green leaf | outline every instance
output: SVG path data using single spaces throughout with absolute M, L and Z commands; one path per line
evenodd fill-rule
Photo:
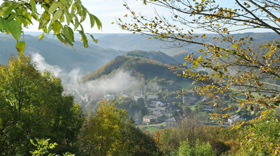
M 196 76 L 197 72 L 196 71 L 192 73 L 192 77 Z
M 45 11 L 43 14 L 46 20 L 50 20 L 50 15 Z
M 44 33 L 47 33 L 47 27 L 45 25 L 42 30 L 43 30 Z
M 84 44 L 84 48 L 85 46 L 87 49 L 88 45 L 88 41 L 86 36 L 83 31 L 79 31 L 81 38 L 81 42 L 82 40 Z
M 62 23 L 66 21 L 65 20 L 63 13 L 60 18 L 60 22 Z
M 7 21 L 9 22 L 13 20 L 14 20 L 14 18 L 18 15 L 16 13 L 12 12 L 10 16 L 8 17 Z
M 64 38 L 66 42 L 64 43 L 68 43 L 73 49 L 73 44 L 68 37 L 61 33 L 61 34 Z
M 8 30 L 8 26 L 7 22 L 4 18 L 0 17 L 0 31 L 3 32 L 7 31 Z
M 28 16 L 22 15 L 21 16 L 25 17 L 25 19 L 27 22 L 27 24 L 33 24 L 31 20 L 32 18 L 31 19 L 31 14 L 26 15 Z
M 25 47 L 25 42 L 24 41 L 20 41 L 16 44 L 16 48 L 19 53 L 19 55 L 22 55 L 24 51 Z
M 30 0 L 30 3 L 33 15 L 34 14 L 36 14 L 36 4 L 34 0 Z
M 19 20 L 13 20 L 9 22 L 8 25 L 8 29 L 12 34 L 14 38 L 18 41 L 20 38 L 22 30 L 21 23 Z
M 82 16 L 80 20 L 80 24 L 81 23 L 86 19 L 87 12 L 87 9 L 86 8 L 82 6 Z
M 74 3 L 71 8 L 71 16 L 74 16 L 77 9 L 76 3 Z
M 54 25 L 50 24 L 47 31 L 47 33 L 48 35 L 53 28 L 53 26 Z
M 95 24 L 95 19 L 93 15 L 91 14 L 89 14 L 91 25 L 91 29 Z
M 58 12 L 57 10 L 53 16 L 51 24 L 52 23 L 53 23 L 59 19 L 61 18 L 62 14 L 62 10 L 58 10 Z
M 12 10 L 16 8 L 18 4 L 16 3 L 12 5 L 6 9 L 3 16 L 5 17 L 3 18 L 7 18 L 9 14 L 10 15 L 12 11 Z
M 52 3 L 51 7 L 49 9 L 49 14 L 51 14 L 58 8 L 60 4 L 56 2 L 55 2 L 53 3 Z
M 76 30 L 79 26 L 80 24 L 78 20 L 76 18 L 75 21 L 74 30 Z
M 65 17 L 66 15 L 67 25 L 69 25 L 72 20 L 68 14 L 66 12 Z
M 230 45 L 234 48 L 236 48 L 238 46 L 234 44 Z
M 60 22 L 59 21 L 55 21 L 55 23 L 53 25 L 54 34 L 59 34 L 62 26 Z
M 39 40 L 42 40 L 44 37 L 44 33 L 42 33 L 39 38 Z
M 59 40 L 65 44 L 67 44 L 67 41 L 66 43 L 65 39 L 62 38 L 61 34 L 58 34 L 56 35 Z
M 89 34 L 90 36 L 93 40 L 93 42 L 97 43 L 98 41 L 98 39 L 96 39 L 92 36 L 94 35 Z
M 100 20 L 95 16 L 91 14 L 88 15 L 90 15 L 91 25 L 95 25 L 94 24 L 95 21 L 99 30 L 102 29 L 102 24 Z
M 68 41 L 66 42 L 74 42 L 74 33 L 72 29 L 66 25 L 65 25 L 63 29 L 63 34 L 62 32 L 63 37 Z
M 69 38 L 71 42 L 74 42 L 74 34 L 73 30 L 69 27 L 67 27 L 68 31 Z

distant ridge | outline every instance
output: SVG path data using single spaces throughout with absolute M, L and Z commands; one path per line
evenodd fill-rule
M 59 41 L 47 37 L 39 41 L 38 37 L 28 35 L 24 35 L 24 40 L 26 43 L 25 50 L 24 54 L 37 53 L 43 56 L 48 64 L 55 65 L 59 66 L 69 72 L 70 71 L 75 68 L 81 68 L 85 72 L 91 72 L 98 68 L 99 66 L 103 65 L 115 57 L 124 53 L 124 51 L 120 51 L 107 48 L 102 48 L 95 44 L 89 44 L 89 48 L 84 48 L 81 42 L 74 42 L 75 51 L 70 47 L 65 45 Z M 16 42 L 11 35 L 0 34 L 0 64 L 6 64 L 12 52 L 16 56 L 17 52 L 15 48 Z M 23 38 L 20 39 L 23 40 Z

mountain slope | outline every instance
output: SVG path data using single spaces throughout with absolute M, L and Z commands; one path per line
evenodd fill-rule
M 96 45 L 92 44 L 89 45 L 89 48 L 84 48 L 81 42 L 75 42 L 74 47 L 75 47 L 75 51 L 70 47 L 68 47 L 59 41 L 49 38 L 45 38 L 39 42 L 38 37 L 33 37 L 29 35 L 25 35 L 24 40 L 26 43 L 25 54 L 31 53 L 38 53 L 44 57 L 46 62 L 52 65 L 57 65 L 66 70 L 66 71 L 70 71 L 74 68 L 81 68 L 85 72 L 91 72 L 112 59 L 118 55 L 125 53 L 124 51 L 119 51 L 111 49 L 102 48 Z M 18 54 L 15 48 L 16 42 L 10 35 L 1 34 L 0 37 L 0 64 L 6 64 L 11 53 Z
M 98 44 L 103 47 L 110 48 L 127 51 L 136 50 L 143 50 L 147 51 L 152 50 L 159 50 L 165 53 L 170 56 L 177 55 L 175 54 L 182 53 L 197 53 L 200 48 L 204 47 L 199 45 L 193 44 L 189 44 L 180 48 L 170 48 L 170 47 L 179 42 L 164 43 L 161 41 L 154 39 L 149 39 L 149 37 L 140 35 L 138 34 L 131 34 L 123 35 L 115 34 L 117 35 L 112 35 L 104 36 L 97 39 L 99 39 L 99 43 Z M 260 42 L 272 39 L 279 38 L 279 35 L 275 33 L 244 33 L 242 34 L 232 34 L 234 35 L 234 39 L 244 38 L 248 36 L 249 35 L 254 38 L 254 42 L 251 43 L 251 45 L 257 44 Z M 217 46 L 224 47 L 228 46 L 230 45 L 224 42 L 216 42 Z M 212 34 L 207 34 L 207 37 L 212 37 L 212 38 L 216 35 Z M 213 44 L 215 42 L 209 41 Z M 203 34 L 199 34 L 197 35 L 201 35 Z
M 131 72 L 131 75 L 134 76 L 138 77 L 140 79 L 144 78 L 145 79 L 152 79 L 155 77 L 170 79 L 183 79 L 179 77 L 178 78 L 176 73 L 172 70 L 168 70 L 166 69 L 170 67 L 169 65 L 165 65 L 157 61 L 145 58 L 144 57 L 132 56 L 120 55 L 122 56 L 118 56 L 103 66 L 99 68 L 94 72 L 83 78 L 82 81 L 86 81 L 93 80 L 101 79 L 110 76 L 112 76 L 119 71 L 127 71 Z
M 145 51 L 139 50 L 135 50 L 124 54 L 126 56 L 135 56 L 142 57 L 150 59 L 161 62 L 161 63 L 166 64 L 172 64 L 176 62 L 176 59 L 173 58 L 160 51 Z

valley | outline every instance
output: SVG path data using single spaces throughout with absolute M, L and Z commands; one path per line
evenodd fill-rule
M 179 77 L 183 72 L 185 68 L 179 66 L 184 63 L 184 56 L 192 53 L 196 56 L 201 55 L 197 50 L 201 47 L 193 45 L 181 48 L 177 52 L 177 48 L 169 49 L 164 49 L 162 43 L 156 40 L 150 40 L 145 37 L 137 35 L 116 34 L 98 35 L 99 44 L 90 44 L 90 48 L 84 49 L 79 41 L 75 43 L 75 51 L 70 47 L 59 44 L 52 38 L 46 38 L 39 42 L 35 33 L 32 34 L 36 36 L 24 35 L 27 45 L 27 51 L 34 59 L 38 63 L 38 67 L 41 71 L 45 70 L 51 70 L 55 75 L 61 76 L 65 89 L 65 93 L 75 95 L 75 101 L 79 103 L 84 112 L 90 111 L 94 113 L 97 111 L 100 100 L 115 101 L 117 107 L 127 110 L 130 117 L 134 119 L 138 126 L 144 124 L 166 122 L 175 117 L 181 117 L 177 120 L 182 120 L 182 115 L 187 113 L 196 112 L 199 118 L 206 124 L 209 122 L 211 117 L 209 113 L 214 112 L 225 113 L 216 108 L 212 107 L 213 103 L 206 104 L 209 97 L 196 95 L 190 90 L 200 84 L 193 84 L 193 80 L 187 77 Z M 2 48 L 0 52 L 1 57 L 0 62 L 4 65 L 11 53 L 16 54 L 16 51 L 11 51 L 14 42 L 10 36 L 1 34 L 0 37 Z M 274 39 L 275 35 L 267 35 L 263 38 L 259 37 L 262 34 L 255 33 L 249 35 L 253 35 L 256 41 L 252 43 L 254 49 L 264 41 L 268 39 Z M 233 104 L 231 98 L 225 101 L 220 103 L 221 107 L 226 107 L 232 104 L 232 110 L 230 111 L 233 115 L 237 105 Z M 247 111 L 238 113 L 244 117 L 251 118 Z M 237 34 L 236 37 L 246 36 L 248 34 Z M 173 67 L 179 68 L 176 71 L 172 70 L 167 70 Z M 199 72 L 208 74 L 205 69 Z M 188 92 L 182 94 L 183 88 Z M 163 103 L 160 107 L 155 103 Z M 114 98 L 107 99 L 106 96 L 110 96 Z M 159 122 L 156 116 L 160 116 Z M 152 122 L 147 118 L 153 118 Z M 139 102 L 139 97 L 143 98 Z M 154 97 L 154 99 L 149 99 L 149 97 Z M 223 123 L 228 122 L 225 119 Z M 142 121 L 147 120 L 148 122 Z

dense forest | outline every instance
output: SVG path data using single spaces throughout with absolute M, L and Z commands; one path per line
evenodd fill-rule
M 133 75 L 139 78 L 140 79 L 149 79 L 153 78 L 157 76 L 161 78 L 165 78 L 170 79 L 175 78 L 180 79 L 174 71 L 165 69 L 170 68 L 170 65 L 165 65 L 160 62 L 151 59 L 147 59 L 148 55 L 145 56 L 141 54 L 137 56 L 138 53 L 134 55 L 130 52 L 125 55 L 119 56 L 118 56 L 103 66 L 97 69 L 96 71 L 82 79 L 83 81 L 99 79 L 100 78 L 112 75 L 116 72 L 120 70 L 131 71 Z

